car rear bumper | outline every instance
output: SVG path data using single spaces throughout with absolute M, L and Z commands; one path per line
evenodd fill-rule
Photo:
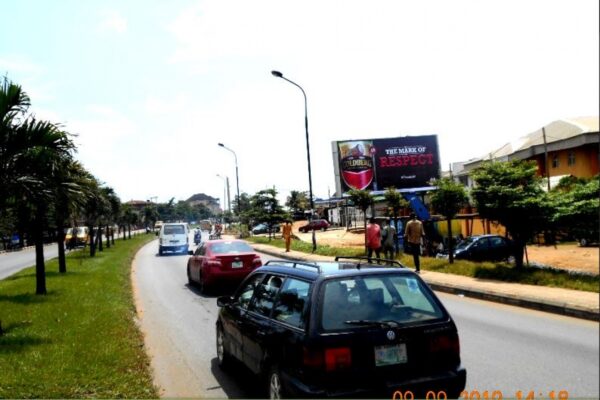
M 406 398 L 406 393 L 410 391 L 415 399 L 420 398 L 426 398 L 429 391 L 435 393 L 434 398 L 441 398 L 438 392 L 444 392 L 447 398 L 457 398 L 464 389 L 466 384 L 466 369 L 460 368 L 455 371 L 446 372 L 402 381 L 384 381 L 367 385 L 363 384 L 358 384 L 354 387 L 349 387 L 347 383 L 343 387 L 337 388 L 329 388 L 325 389 L 307 385 L 298 379 L 287 374 L 282 374 L 283 383 L 290 393 L 292 397 L 303 398 L 323 398 L 327 397 L 340 398 L 385 398 L 389 399 L 393 398 L 395 392 L 400 392 L 403 396 L 395 398 Z
M 172 245 L 174 246 L 168 245 L 161 245 L 160 248 L 162 251 L 171 252 L 177 252 L 186 251 L 186 253 L 190 245 Z
M 239 283 L 249 274 L 254 270 L 252 269 L 240 269 L 242 270 L 225 271 L 213 272 L 203 275 L 204 283 L 208 285 L 212 285 L 217 283 L 230 284 L 235 284 Z

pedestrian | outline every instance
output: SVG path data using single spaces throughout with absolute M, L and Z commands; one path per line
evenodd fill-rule
M 282 235 L 285 241 L 286 252 L 290 252 L 291 239 L 292 233 L 292 226 L 289 220 L 288 220 L 283 227 Z
M 412 253 L 416 271 L 420 273 L 420 254 L 421 240 L 425 237 L 425 233 L 423 228 L 423 224 L 417 219 L 415 213 L 410 213 L 410 219 L 406 224 L 404 236 L 405 242 L 410 253 Z
M 393 220 L 389 219 L 384 227 L 382 231 L 382 245 L 385 259 L 393 260 L 396 254 L 395 249 L 396 229 L 393 224 Z
M 367 237 L 367 254 L 369 263 L 371 263 L 371 258 L 374 251 L 377 258 L 380 259 L 381 245 L 381 229 L 379 225 L 375 223 L 374 218 L 370 218 L 366 233 Z

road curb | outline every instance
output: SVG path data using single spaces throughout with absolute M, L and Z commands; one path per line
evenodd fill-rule
M 432 282 L 425 277 L 423 278 L 433 290 L 454 294 L 467 296 L 473 298 L 526 308 L 594 321 L 600 321 L 600 314 L 597 310 L 589 309 L 573 306 L 560 302 L 545 301 L 540 299 L 518 297 L 505 294 L 495 293 L 490 291 L 478 289 L 466 286 L 443 284 Z M 314 262 L 315 260 L 305 257 L 300 256 L 296 257 L 268 249 L 254 247 L 252 243 L 250 243 L 255 250 L 277 257 L 290 260 L 297 260 L 309 262 Z

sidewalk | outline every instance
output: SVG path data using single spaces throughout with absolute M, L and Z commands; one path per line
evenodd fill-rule
M 544 311 L 558 314 L 596 321 L 600 321 L 600 295 L 596 293 L 565 289 L 486 280 L 463 276 L 427 271 L 422 271 L 421 276 L 434 290 L 457 294 L 462 294 L 466 296 Z M 333 257 L 315 255 L 294 251 L 286 253 L 284 249 L 262 244 L 249 243 L 255 250 L 284 259 L 291 259 L 303 261 L 332 261 Z

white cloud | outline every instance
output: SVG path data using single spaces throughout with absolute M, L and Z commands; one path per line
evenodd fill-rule
M 98 26 L 100 31 L 107 32 L 111 32 L 121 34 L 127 31 L 128 25 L 127 19 L 121 15 L 118 11 L 114 10 L 105 10 L 101 12 L 101 19 Z

